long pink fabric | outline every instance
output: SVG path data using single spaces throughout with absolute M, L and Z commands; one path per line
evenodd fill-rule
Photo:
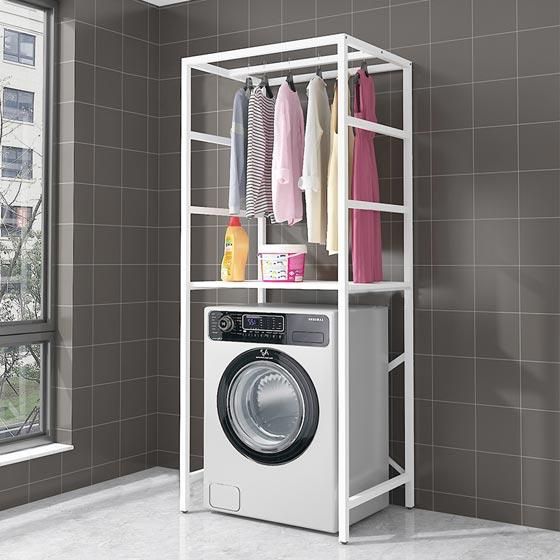
M 274 215 L 276 223 L 285 222 L 292 225 L 302 220 L 303 216 L 303 205 L 302 192 L 299 186 L 299 179 L 302 174 L 304 147 L 304 115 L 298 93 L 292 90 L 287 82 L 283 82 L 277 94 L 274 118 L 274 142 L 272 164 L 272 198 Z
M 353 281 L 359 283 L 369 283 L 383 280 L 382 259 L 381 226 L 380 213 L 367 210 L 352 210 L 352 259 Z M 379 181 L 374 146 L 374 132 L 356 128 L 353 159 L 352 198 L 359 201 L 379 202 Z M 375 106 L 375 88 L 373 79 L 360 69 L 354 91 L 354 116 L 368 121 L 377 122 Z

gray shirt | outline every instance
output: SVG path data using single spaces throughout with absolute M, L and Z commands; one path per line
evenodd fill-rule
M 235 93 L 233 104 L 233 109 L 231 133 L 230 169 L 229 192 L 229 210 L 230 214 L 239 214 L 241 209 L 245 207 L 246 183 L 247 155 L 248 123 L 248 110 L 249 96 L 243 87 Z

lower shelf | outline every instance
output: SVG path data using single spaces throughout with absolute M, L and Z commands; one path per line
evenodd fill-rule
M 284 282 L 280 283 L 259 281 L 260 280 L 249 280 L 241 282 L 205 281 L 195 281 L 189 283 L 190 290 L 228 289 L 267 289 L 290 290 L 324 290 L 337 291 L 340 284 L 336 281 L 316 281 L 292 282 Z M 373 293 L 402 291 L 411 288 L 409 284 L 402 282 L 394 282 L 385 281 L 368 284 L 358 284 L 351 282 L 349 284 L 349 293 Z

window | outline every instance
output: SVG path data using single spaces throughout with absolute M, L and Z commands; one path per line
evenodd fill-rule
M 30 34 L 6 29 L 4 33 L 4 60 L 11 62 L 14 62 L 31 66 L 35 66 L 35 36 Z
M 11 233 L 16 233 L 20 236 L 32 221 L 32 216 L 33 208 L 29 206 L 15 206 L 1 205 L 0 209 L 1 225 L 1 230 L 2 236 L 7 236 Z
M 3 105 L 3 114 L 4 118 L 15 121 L 30 123 L 33 123 L 34 99 L 34 93 L 16 89 L 8 88 L 4 88 Z
M 0 29 L 3 33 L 3 55 L 0 59 L 1 115 L 4 121 L 0 131 L 0 454 L 52 441 L 53 423 L 51 368 L 52 347 L 55 329 L 53 314 L 51 249 L 53 241 L 50 213 L 53 165 L 53 133 L 48 123 L 54 122 L 53 83 L 54 13 L 56 2 L 49 0 L 0 0 Z M 14 67 L 12 63 L 27 65 L 25 69 Z
M 3 146 L 2 149 L 2 178 L 22 179 L 29 180 L 33 178 L 33 150 L 16 147 Z

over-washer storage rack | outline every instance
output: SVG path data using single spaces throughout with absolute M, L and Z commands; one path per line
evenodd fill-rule
M 414 507 L 413 332 L 413 213 L 412 146 L 412 62 L 345 34 L 325 36 L 182 58 L 181 189 L 181 255 L 180 392 L 180 511 L 188 512 L 190 504 L 190 483 L 197 474 L 190 472 L 190 316 L 191 290 L 256 288 L 259 303 L 266 303 L 266 288 L 301 290 L 329 290 L 338 292 L 338 502 L 339 542 L 348 543 L 350 510 L 398 487 L 405 485 L 405 507 Z M 338 257 L 338 281 L 310 281 L 271 285 L 260 280 L 252 280 L 241 282 L 191 281 L 191 215 L 228 216 L 228 209 L 191 206 L 191 143 L 195 141 L 230 147 L 230 138 L 194 131 L 191 127 L 191 82 L 193 69 L 240 82 L 251 76 L 257 84 L 261 74 L 308 69 L 336 64 L 337 70 L 323 71 L 323 78 L 338 78 L 338 154 L 347 154 L 349 127 L 361 128 L 402 140 L 403 148 L 403 205 L 398 205 L 350 200 L 348 193 L 348 157 L 338 157 L 338 206 L 346 211 L 338 213 L 339 250 Z M 399 292 L 404 293 L 404 352 L 389 363 L 388 372 L 404 363 L 404 398 L 405 454 L 404 467 L 388 457 L 388 463 L 399 473 L 394 477 L 356 495 L 349 495 L 349 341 L 348 330 L 350 294 Z M 350 209 L 387 212 L 403 215 L 404 282 L 349 283 L 349 240 L 348 229 Z M 359 68 L 349 68 L 349 61 L 361 61 L 367 59 L 382 61 L 368 66 L 369 73 L 402 72 L 403 106 L 403 130 L 353 117 L 348 114 L 349 100 L 347 80 Z M 238 68 L 226 68 L 215 65 L 242 58 L 259 57 L 330 46 L 335 47 L 337 53 Z M 258 217 L 257 235 L 259 245 L 266 242 L 266 220 Z M 293 75 L 295 83 L 310 80 L 314 72 Z M 279 77 L 269 79 L 270 85 L 280 85 L 285 78 Z

